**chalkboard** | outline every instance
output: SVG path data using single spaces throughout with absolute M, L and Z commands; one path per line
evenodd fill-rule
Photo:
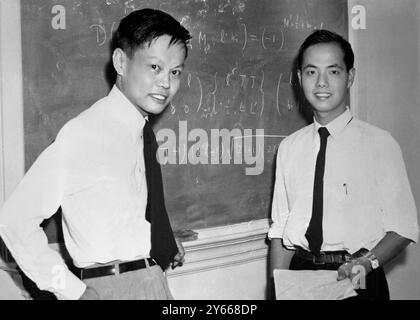
M 314 29 L 327 28 L 347 37 L 347 0 L 202 0 L 150 0 L 146 1 L 124 0 L 21 0 L 22 26 L 24 92 L 25 156 L 27 169 L 44 148 L 51 144 L 62 125 L 109 92 L 108 78 L 111 36 L 121 18 L 135 9 L 151 7 L 166 11 L 178 19 L 193 34 L 181 88 L 176 98 L 156 122 L 154 128 L 162 146 L 167 146 L 169 139 L 175 137 L 176 147 L 172 149 L 161 148 L 162 155 L 168 162 L 162 166 L 167 207 L 174 229 L 178 230 L 214 227 L 269 217 L 273 183 L 273 175 L 276 151 L 281 139 L 306 124 L 294 93 L 292 70 L 294 58 L 301 43 Z M 233 137 L 230 146 L 219 144 L 211 134 L 220 133 L 224 130 Z M 207 142 L 200 152 L 194 149 L 198 140 Z M 263 162 L 251 159 L 263 155 Z M 228 163 L 224 151 L 232 156 Z M 233 157 L 236 151 L 238 158 Z

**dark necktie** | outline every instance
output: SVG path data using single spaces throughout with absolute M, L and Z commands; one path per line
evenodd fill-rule
M 309 226 L 307 230 L 305 235 L 308 241 L 310 251 L 318 256 L 320 254 L 320 250 L 323 240 L 322 220 L 323 218 L 323 184 L 325 164 L 325 156 L 327 143 L 327 139 L 329 135 L 327 128 L 321 127 L 318 131 L 320 138 L 320 148 L 317 157 L 315 169 L 315 174 L 313 192 L 313 198 L 312 215 Z
M 150 124 L 147 120 L 143 130 L 144 144 L 144 159 L 148 192 L 146 214 L 146 220 L 151 223 L 151 247 L 150 256 L 165 270 L 173 260 L 178 251 L 166 209 L 165 205 L 161 169 L 156 157 L 158 146 L 155 135 Z

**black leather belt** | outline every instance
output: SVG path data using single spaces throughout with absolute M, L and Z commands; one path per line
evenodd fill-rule
M 119 274 L 131 271 L 142 269 L 146 267 L 146 260 L 151 267 L 157 264 L 152 258 L 146 258 L 148 259 L 141 259 L 133 261 L 126 262 L 113 264 L 105 266 L 98 267 L 92 268 L 78 268 L 74 266 L 70 267 L 70 270 L 80 279 L 85 279 L 112 275 Z
M 341 264 L 347 262 L 356 257 L 361 253 L 361 250 L 354 255 L 349 254 L 347 251 L 328 251 L 320 252 L 319 256 L 312 253 L 299 247 L 297 247 L 295 253 L 297 257 L 310 261 L 311 261 L 315 264 Z

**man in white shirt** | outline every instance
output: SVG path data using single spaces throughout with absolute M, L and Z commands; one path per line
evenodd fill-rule
M 314 113 L 314 123 L 299 130 L 282 141 L 278 149 L 275 186 L 272 208 L 272 223 L 268 235 L 271 240 L 271 269 L 312 270 L 338 270 L 338 280 L 349 278 L 358 281 L 356 286 L 359 299 L 389 299 L 388 286 L 382 266 L 399 254 L 409 243 L 417 241 L 418 233 L 417 213 L 400 148 L 398 144 L 389 133 L 353 117 L 346 105 L 347 93 L 353 82 L 355 75 L 353 51 L 350 44 L 340 36 L 327 30 L 318 30 L 311 34 L 302 44 L 297 58 L 298 76 L 302 90 Z
M 190 33 L 171 16 L 159 10 L 144 9 L 133 12 L 122 19 L 113 39 L 114 46 L 112 60 L 116 73 L 116 82 L 110 93 L 64 126 L 59 132 L 55 141 L 37 159 L 3 207 L 0 213 L 0 234 L 22 271 L 42 290 L 52 291 L 59 299 L 172 299 L 163 271 L 171 262 L 173 267 L 182 265 L 184 253 L 181 242 L 175 241 L 166 212 L 163 198 L 156 199 L 156 192 L 163 197 L 160 168 L 146 163 L 146 146 L 157 144 L 147 116 L 161 113 L 171 101 L 179 88 L 181 74 L 187 54 L 187 43 L 190 38 Z M 60 255 L 48 246 L 46 235 L 39 226 L 42 221 L 54 214 L 61 205 L 63 216 L 63 232 L 66 247 L 76 267 L 73 273 L 68 269 Z M 161 231 L 158 238 L 166 248 L 153 251 L 153 230 Z M 156 201 L 151 205 L 151 199 Z

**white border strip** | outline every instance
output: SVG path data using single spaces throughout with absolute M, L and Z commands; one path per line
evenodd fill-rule
M 2 204 L 22 178 L 24 174 L 24 137 L 23 114 L 23 88 L 22 65 L 21 32 L 20 0 L 1 0 L 0 3 L 0 131 L 0 204 Z

